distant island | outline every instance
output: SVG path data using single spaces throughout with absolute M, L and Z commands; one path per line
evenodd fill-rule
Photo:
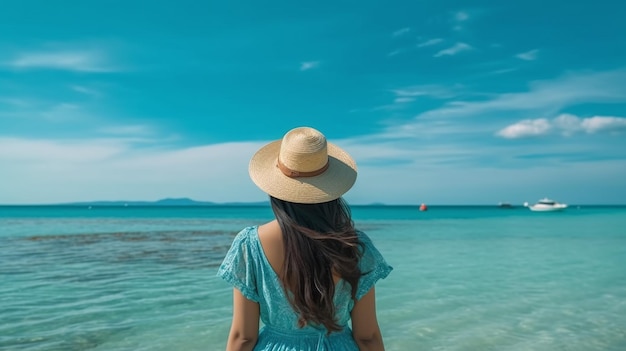
M 106 206 L 115 207 L 138 206 L 214 206 L 269 206 L 269 201 L 257 202 L 236 202 L 222 203 L 198 201 L 187 198 L 166 198 L 155 201 L 100 201 L 78 202 L 54 204 L 52 206 Z

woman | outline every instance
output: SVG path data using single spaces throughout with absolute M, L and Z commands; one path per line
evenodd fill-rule
M 379 280 L 386 277 L 392 270 L 367 236 L 354 228 L 349 209 L 341 197 L 354 183 L 357 175 L 355 162 L 344 150 L 328 142 L 319 131 L 306 127 L 290 130 L 284 137 L 261 148 L 250 160 L 249 172 L 254 183 L 269 196 L 276 219 L 264 225 L 245 228 L 236 237 L 217 274 L 233 285 L 233 318 L 226 350 L 316 351 L 321 350 L 384 350 L 383 341 L 376 317 L 374 284 Z M 259 334 L 259 319 L 263 322 L 264 326 Z

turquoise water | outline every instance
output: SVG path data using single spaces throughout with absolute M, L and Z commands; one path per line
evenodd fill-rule
M 395 270 L 377 286 L 379 319 L 387 350 L 626 350 L 626 207 L 573 207 L 561 213 L 534 213 L 524 208 L 504 209 L 493 207 L 433 207 L 427 212 L 419 212 L 416 207 L 352 207 L 356 225 L 367 232 Z M 272 211 L 264 207 L 106 208 L 48 207 L 0 207 L 0 350 L 224 350 L 231 314 L 231 288 L 214 275 L 234 235 L 243 227 L 269 221 Z

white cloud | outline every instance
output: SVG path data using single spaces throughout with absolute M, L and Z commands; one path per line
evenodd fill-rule
M 435 45 L 443 42 L 443 39 L 439 38 L 434 38 L 420 43 L 416 46 L 419 47 L 426 47 Z
M 436 45 L 443 42 L 444 40 L 440 38 L 433 38 L 435 39 L 430 39 L 417 44 L 417 45 L 397 49 L 388 53 L 387 55 L 388 57 L 392 57 L 403 53 L 412 51 L 416 49 L 417 48 L 422 48 Z
M 397 49 L 387 54 L 388 57 L 392 57 L 402 53 L 415 50 L 415 48 L 420 48 L 437 45 L 438 44 L 443 42 L 443 39 L 439 38 L 435 38 L 420 43 L 415 46 L 408 47 Z
M 456 21 L 461 22 L 465 21 L 469 19 L 469 14 L 465 12 L 461 11 L 455 13 L 454 17 Z
M 83 51 L 77 50 L 75 51 L 46 51 L 22 53 L 7 63 L 11 67 L 21 69 L 51 69 L 72 71 L 85 72 L 109 72 L 117 70 L 109 64 L 106 58 L 101 52 L 93 51 Z
M 359 179 L 353 190 L 348 194 L 347 199 L 365 203 L 373 201 L 403 203 L 436 203 L 447 204 L 460 203 L 473 204 L 486 203 L 494 205 L 505 199 L 517 204 L 540 198 L 548 191 L 554 196 L 573 203 L 595 203 L 622 201 L 626 188 L 618 187 L 620 195 L 612 194 L 608 195 L 603 191 L 623 183 L 624 159 L 607 159 L 588 157 L 596 153 L 607 154 L 602 148 L 576 143 L 549 145 L 542 141 L 528 144 L 523 148 L 513 144 L 473 143 L 463 143 L 457 138 L 450 138 L 450 133 L 456 133 L 465 140 L 470 134 L 484 139 L 484 133 L 476 134 L 468 133 L 467 128 L 481 128 L 474 124 L 464 125 L 452 120 L 438 125 L 432 120 L 402 138 L 379 134 L 339 141 L 355 158 L 359 166 Z M 584 159 L 571 162 L 566 159 L 584 154 Z M 588 196 L 590 187 L 594 189 L 594 196 Z M 576 191 L 584 184 L 585 192 Z M 371 193 L 377 194 L 377 200 L 372 200 Z M 546 158 L 529 156 L 546 154 Z M 460 176 L 465 180 L 461 184 L 457 183 Z M 618 155 L 620 151 L 612 151 L 612 156 Z M 591 179 L 598 181 L 588 184 Z
M 404 88 L 400 89 L 392 90 L 397 96 L 402 97 L 410 97 L 425 96 L 429 95 L 429 91 L 427 89 L 420 87 L 407 87 L 409 88 Z
M 573 134 L 581 130 L 581 120 L 576 116 L 569 114 L 561 114 L 552 121 L 553 125 L 557 128 L 562 131 L 563 134 L 568 136 Z
M 399 97 L 394 100 L 394 103 L 406 103 L 410 102 L 415 101 L 415 99 L 410 97 Z
M 395 96 L 393 103 L 376 107 L 374 110 L 383 110 L 392 111 L 406 108 L 407 103 L 415 101 L 419 97 L 428 97 L 440 99 L 450 98 L 455 95 L 453 89 L 434 85 L 424 85 L 422 86 L 413 86 L 395 89 L 391 90 L 391 91 Z
M 451 47 L 440 51 L 433 55 L 435 57 L 448 56 L 452 56 L 462 52 L 472 50 L 472 46 L 468 45 L 469 44 L 458 42 L 460 43 L 457 43 Z
M 559 131 L 566 136 L 570 136 L 578 132 L 584 132 L 590 134 L 603 132 L 612 133 L 618 133 L 626 131 L 626 118 L 607 116 L 595 116 L 587 118 L 582 118 L 569 114 L 562 114 L 550 121 L 544 118 L 536 119 L 527 119 L 506 127 L 495 134 L 508 139 L 522 138 L 549 134 L 548 133 L 553 130 Z
M 0 138 L 0 162 L 5 161 L 14 162 L 17 164 L 23 162 L 32 162 L 43 165 L 54 164 L 93 162 L 99 162 L 110 158 L 120 154 L 129 149 L 129 146 L 122 142 L 110 140 L 99 140 L 85 141 L 81 140 L 73 141 L 61 141 L 42 139 Z
M 435 85 L 420 85 L 416 86 L 412 86 L 391 90 L 397 97 L 413 97 L 428 96 L 443 99 L 453 97 L 455 94 L 454 90 L 458 87 L 447 87 Z
M 393 37 L 397 37 L 405 35 L 411 32 L 411 28 L 407 27 L 404 28 L 400 29 L 392 33 L 392 34 Z
M 395 50 L 387 54 L 388 57 L 392 57 L 402 53 L 406 50 L 400 49 L 396 49 L 398 50 Z
M 464 29 L 463 28 L 462 24 L 468 20 L 470 16 L 467 12 L 461 11 L 459 11 L 453 14 L 452 22 L 454 25 L 453 24 L 452 30 L 456 31 L 460 31 Z
M 538 50 L 536 49 L 521 53 L 516 55 L 516 57 L 522 60 L 531 61 L 536 60 L 537 58 Z
M 162 148 L 137 148 L 124 139 L 100 139 L 68 140 L 0 138 L 0 184 L 11 184 L 2 190 L 2 203 L 41 203 L 100 200 L 154 200 L 165 197 L 184 196 L 196 199 L 222 202 L 262 200 L 266 198 L 248 179 L 247 165 L 249 158 L 262 144 L 258 143 L 227 143 L 168 150 Z
M 581 73 L 575 74 L 571 73 L 557 79 L 531 82 L 528 91 L 511 93 L 494 94 L 488 99 L 477 101 L 452 101 L 440 108 L 427 111 L 417 116 L 416 119 L 465 117 L 470 116 L 482 116 L 492 113 L 503 111 L 533 111 L 542 115 L 553 115 L 559 112 L 562 108 L 571 104 L 576 104 L 594 102 L 626 102 L 626 87 L 623 83 L 626 79 L 626 70 L 616 70 L 596 73 Z
M 267 196 L 255 187 L 248 177 L 247 168 L 250 156 L 265 142 L 226 143 L 174 149 L 154 148 L 137 148 L 123 139 L 89 139 L 70 141 L 0 138 L 0 190 L 2 203 L 50 203 L 98 200 L 155 200 L 166 197 L 188 197 L 200 200 L 222 202 L 267 200 Z M 599 203 L 607 200 L 600 193 L 603 188 L 624 182 L 617 169 L 624 169 L 624 160 L 565 163 L 550 159 L 543 163 L 535 159 L 520 166 L 508 168 L 492 162 L 493 157 L 514 162 L 517 156 L 545 150 L 543 144 L 529 150 L 511 146 L 476 145 L 442 141 L 451 131 L 465 133 L 468 127 L 449 120 L 438 124 L 440 133 L 433 135 L 433 128 L 422 131 L 418 138 L 396 139 L 381 135 L 375 135 L 332 141 L 351 153 L 359 165 L 359 181 L 345 197 L 352 204 L 377 202 L 413 204 L 423 202 L 430 204 L 495 204 L 503 199 L 519 203 L 543 196 L 542 190 L 546 189 L 565 201 L 575 202 L 574 195 L 594 194 L 583 201 Z M 584 153 L 584 147 L 575 145 L 554 152 Z M 617 187 L 621 190 L 610 194 L 616 199 L 624 199 L 624 187 Z M 488 165 L 477 164 L 476 159 L 487 156 L 491 157 Z M 585 184 L 588 191 L 582 193 L 575 191 Z M 461 184 L 457 181 L 461 175 L 464 180 Z M 565 196 L 557 195 L 559 188 Z M 564 185 L 562 179 L 567 179 L 568 185 Z M 510 187 L 512 181 L 518 186 Z M 589 184 L 590 179 L 598 180 Z
M 511 67 L 513 68 L 505 68 L 496 70 L 486 73 L 486 75 L 498 75 L 513 72 L 519 69 L 515 67 Z
M 523 120 L 519 122 L 509 126 L 497 132 L 497 136 L 498 135 L 504 138 L 511 139 L 522 138 L 527 137 L 538 136 L 543 135 L 548 133 L 551 127 L 549 121 L 545 119 L 536 119 L 534 120 Z
M 300 71 L 305 71 L 313 69 L 319 67 L 320 62 L 318 61 L 308 61 L 306 62 L 302 62 L 300 66 Z
M 598 116 L 583 119 L 581 123 L 581 127 L 588 133 L 607 132 L 620 132 L 626 130 L 626 118 Z

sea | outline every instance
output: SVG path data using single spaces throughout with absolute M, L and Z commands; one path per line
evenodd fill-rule
M 378 319 L 387 351 L 423 350 L 504 351 L 567 350 L 594 351 L 626 350 L 626 206 L 571 206 L 563 212 L 537 213 L 523 207 L 501 208 L 494 206 L 432 206 L 426 211 L 419 211 L 417 206 L 351 206 L 356 227 L 366 232 L 395 270 L 376 287 Z M 178 350 L 187 351 L 224 350 L 231 322 L 232 288 L 215 274 L 235 235 L 243 228 L 273 219 L 269 206 L 148 207 L 28 206 L 0 206 L 0 351 L 67 351 Z

